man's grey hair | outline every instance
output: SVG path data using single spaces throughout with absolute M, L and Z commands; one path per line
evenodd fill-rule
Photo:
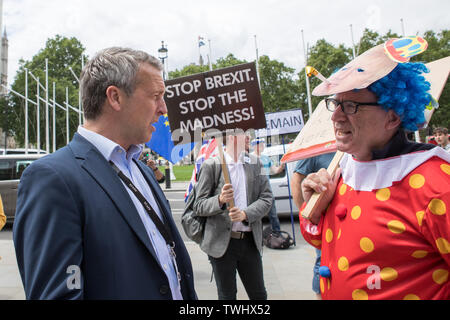
M 147 63 L 162 72 L 163 67 L 160 61 L 156 58 L 142 51 L 118 47 L 111 47 L 98 52 L 86 65 L 81 74 L 80 85 L 85 118 L 89 120 L 94 120 L 101 114 L 103 105 L 106 99 L 106 89 L 110 86 L 115 86 L 125 91 L 128 96 L 134 92 L 136 86 L 139 67 L 142 63 Z

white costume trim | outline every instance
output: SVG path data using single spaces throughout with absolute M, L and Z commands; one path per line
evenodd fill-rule
M 369 161 L 360 161 L 356 160 L 349 154 L 345 154 L 339 163 L 342 170 L 342 175 L 344 183 L 358 191 L 370 191 L 390 187 L 396 182 L 400 181 L 412 171 L 419 166 L 434 156 L 436 156 L 450 163 L 450 154 L 440 147 L 436 147 L 426 151 L 419 151 L 394 157 L 384 159 Z

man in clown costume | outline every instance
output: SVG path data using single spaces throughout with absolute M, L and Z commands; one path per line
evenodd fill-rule
M 425 122 L 424 109 L 430 103 L 429 84 L 421 74 L 428 71 L 424 64 L 394 61 L 381 44 L 351 62 L 316 88 L 313 94 L 326 96 L 327 109 L 333 113 L 332 119 L 338 150 L 345 152 L 335 176 L 330 176 L 325 169 L 307 176 L 302 183 L 302 191 L 305 202 L 304 208 L 314 192 L 324 192 L 324 201 L 319 204 L 319 214 L 306 219 L 300 214 L 301 233 L 308 242 L 322 251 L 320 287 L 323 299 L 450 299 L 450 283 L 449 279 L 450 259 L 450 155 L 441 148 L 426 144 L 414 143 L 407 140 L 405 131 L 414 131 Z

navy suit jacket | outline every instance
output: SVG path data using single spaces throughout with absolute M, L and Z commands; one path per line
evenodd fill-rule
M 70 144 L 54 153 L 36 161 L 24 171 L 19 187 L 16 215 L 13 231 L 14 242 L 19 269 L 27 299 L 172 299 L 168 280 L 157 258 L 153 247 L 135 207 L 125 187 L 111 166 L 96 148 L 79 134 L 76 134 Z M 181 275 L 181 291 L 184 299 L 197 299 L 193 282 L 193 273 L 190 258 L 173 220 L 169 204 L 150 169 L 137 160 L 140 169 L 151 188 L 166 223 L 170 228 L 176 244 L 175 248 L 178 268 Z

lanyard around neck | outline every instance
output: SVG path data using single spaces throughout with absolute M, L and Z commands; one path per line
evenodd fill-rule
M 110 164 L 117 173 L 119 177 L 132 192 L 141 203 L 160 233 L 163 237 L 165 239 L 166 243 L 169 247 L 173 249 L 175 245 L 175 243 L 169 229 L 160 219 L 155 211 L 148 202 L 139 190 L 135 186 L 129 178 L 110 160 Z

